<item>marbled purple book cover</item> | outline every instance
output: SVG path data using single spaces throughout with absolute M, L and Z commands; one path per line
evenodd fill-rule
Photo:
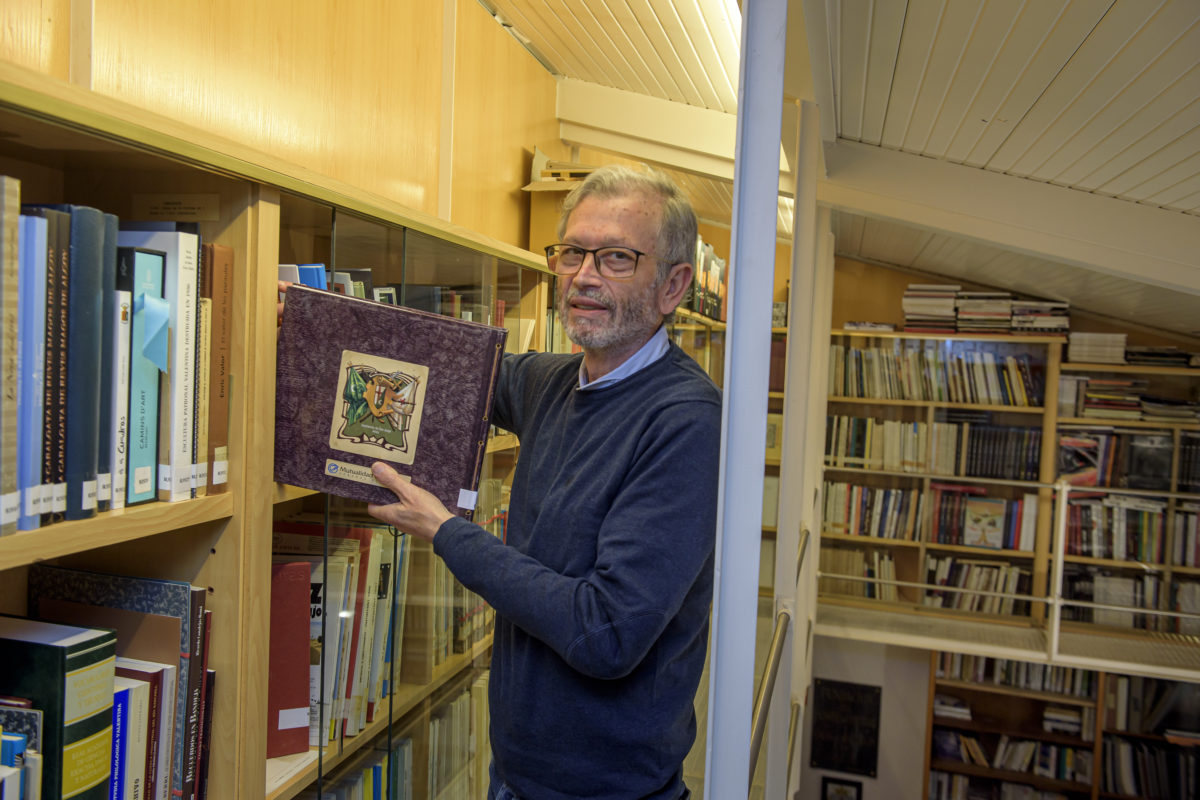
M 492 399 L 507 332 L 503 328 L 294 285 L 287 291 L 277 349 L 275 437 L 275 480 L 348 498 L 379 503 L 392 503 L 396 497 L 372 478 L 370 467 L 375 460 L 385 461 L 419 486 L 435 494 L 451 511 L 471 517 L 489 428 Z

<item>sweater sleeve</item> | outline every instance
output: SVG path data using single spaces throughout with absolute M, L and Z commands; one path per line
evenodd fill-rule
M 461 517 L 446 521 L 434 539 L 435 551 L 464 585 L 481 595 L 501 615 L 553 649 L 573 668 L 594 678 L 621 678 L 638 666 L 690 595 L 698 591 L 707 603 L 711 590 L 711 563 L 715 534 L 720 418 L 719 404 L 695 403 L 671 407 L 648 433 L 599 527 L 593 567 L 580 575 L 561 574 L 507 545 Z

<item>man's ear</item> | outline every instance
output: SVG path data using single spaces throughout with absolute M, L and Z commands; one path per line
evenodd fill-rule
M 672 313 L 682 300 L 693 278 L 693 267 L 691 263 L 683 262 L 671 266 L 666 278 L 658 288 L 659 312 L 664 315 Z

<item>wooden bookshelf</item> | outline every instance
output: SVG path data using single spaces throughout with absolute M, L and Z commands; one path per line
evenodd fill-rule
M 0 172 L 22 180 L 22 201 L 83 203 L 131 220 L 147 196 L 181 199 L 204 197 L 206 211 L 198 220 L 202 240 L 231 246 L 236 258 L 232 339 L 228 492 L 175 503 L 152 502 L 0 538 L 0 612 L 24 614 L 27 567 L 40 562 L 189 582 L 207 588 L 213 617 L 208 664 L 218 675 L 208 779 L 209 797 L 266 797 L 266 744 L 271 520 L 321 499 L 311 491 L 276 484 L 272 479 L 277 265 L 292 255 L 333 265 L 374 252 L 382 271 L 409 267 L 396 281 L 436 279 L 469 288 L 474 302 L 487 309 L 502 299 L 510 319 L 525 315 L 542 327 L 551 278 L 538 256 L 177 121 L 4 62 L 0 68 Z M 488 647 L 482 643 L 430 667 L 427 678 L 401 687 L 393 699 L 395 717 L 413 716 L 447 682 L 473 669 Z M 271 796 L 294 796 L 314 780 L 318 767 L 301 754 L 269 771 L 293 773 Z M 332 758 L 327 748 L 321 769 L 331 766 L 370 739 L 370 728 Z M 505 441 L 499 448 L 501 457 L 516 443 Z

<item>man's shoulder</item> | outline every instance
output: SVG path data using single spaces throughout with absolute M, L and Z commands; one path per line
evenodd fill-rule
M 694 359 L 673 343 L 663 359 L 663 364 L 665 375 L 662 380 L 666 393 L 675 401 L 689 401 L 711 403 L 720 406 L 722 399 L 720 390 Z

